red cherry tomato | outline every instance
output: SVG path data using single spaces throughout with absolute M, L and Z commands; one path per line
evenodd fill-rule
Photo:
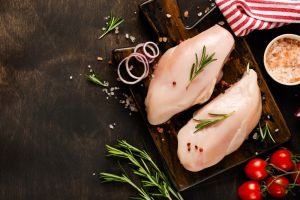
M 297 163 L 295 168 L 294 171 L 297 172 L 298 170 L 299 174 L 297 176 L 296 172 L 295 174 L 292 174 L 292 178 L 297 181 L 295 182 L 298 184 L 300 184 L 300 163 Z
M 280 177 L 271 177 L 266 181 L 267 189 L 268 193 L 272 196 L 274 197 L 281 198 L 286 196 L 288 192 L 287 186 L 289 185 L 289 181 L 286 177 L 282 176 Z
M 263 196 L 260 190 L 261 185 L 256 181 L 246 181 L 248 182 L 244 182 L 238 189 L 238 196 L 243 200 L 258 200 L 262 199 Z
M 244 169 L 246 174 L 250 179 L 259 181 L 263 180 L 268 176 L 268 172 L 266 170 L 266 166 L 268 165 L 266 161 L 262 159 L 256 158 L 251 160 L 250 160 L 245 167 L 245 169 Z
M 289 150 L 285 149 L 279 149 L 272 154 L 270 159 L 270 163 L 274 165 L 278 168 L 285 171 L 289 171 L 293 170 L 294 166 L 294 164 L 292 160 L 292 154 Z

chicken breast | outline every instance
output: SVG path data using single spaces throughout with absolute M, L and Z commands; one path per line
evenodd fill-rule
M 174 115 L 196 104 L 201 104 L 205 102 L 210 98 L 216 84 L 222 74 L 222 68 L 226 60 L 234 46 L 234 38 L 227 30 L 218 25 L 216 25 L 194 37 L 183 42 L 177 46 L 170 49 L 163 55 L 159 61 L 154 73 L 154 78 L 151 80 L 145 102 L 148 119 L 149 123 L 153 125 L 157 125 L 165 122 Z M 205 45 L 207 56 L 215 53 L 214 58 L 217 59 L 209 64 L 198 74 L 194 80 L 190 82 L 190 75 L 192 66 L 196 59 L 194 54 L 197 54 L 200 62 L 202 51 Z
M 243 142 L 258 123 L 261 117 L 262 109 L 261 93 L 257 81 L 257 73 L 253 70 L 248 71 L 250 72 L 244 74 L 243 78 L 228 89 L 224 93 L 219 95 L 208 104 L 194 114 L 193 118 L 178 132 L 178 156 L 181 163 L 187 170 L 194 172 L 199 171 L 216 164 L 220 161 L 227 155 L 238 149 Z M 218 122 L 197 131 L 196 126 L 201 123 L 197 120 L 216 119 L 222 119 L 222 116 L 212 115 L 210 113 L 219 114 L 230 114 L 226 118 Z

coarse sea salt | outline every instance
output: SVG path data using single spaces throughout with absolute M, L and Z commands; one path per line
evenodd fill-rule
M 132 43 L 134 43 L 136 39 L 134 36 L 130 36 L 130 39 Z
M 300 80 L 300 41 L 299 41 L 295 39 L 287 38 L 281 38 L 274 42 L 270 47 L 267 52 L 266 57 L 266 62 L 267 66 L 266 66 L 271 76 L 280 81 L 286 83 L 292 83 L 299 82 Z

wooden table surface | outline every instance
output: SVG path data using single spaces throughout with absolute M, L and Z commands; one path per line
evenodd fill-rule
M 96 174 L 104 171 L 119 172 L 117 163 L 105 157 L 105 144 L 114 144 L 117 139 L 124 139 L 133 144 L 147 149 L 156 160 L 160 161 L 156 150 L 139 113 L 129 111 L 119 101 L 125 99 L 124 95 L 129 93 L 126 87 L 116 80 L 115 67 L 108 64 L 112 49 L 134 45 L 124 37 L 126 33 L 137 38 L 135 44 L 154 38 L 148 26 L 139 14 L 138 6 L 142 0 L 49 0 L 45 1 L 25 0 L 0 0 L 0 199 L 126 199 L 135 193 L 129 186 L 121 184 L 102 184 Z M 246 178 L 240 166 L 184 192 L 185 199 L 237 199 L 236 189 Z M 292 133 L 292 140 L 285 146 L 300 154 L 300 120 L 293 117 L 293 113 L 300 104 L 300 86 L 288 87 L 277 84 L 264 74 L 290 128 Z M 262 69 L 262 57 L 264 49 L 269 41 L 278 34 L 289 32 L 300 34 L 300 25 L 291 25 L 276 30 L 255 32 L 248 36 L 247 39 Z M 121 25 L 119 34 L 110 34 L 101 40 L 96 40 L 110 11 L 125 18 L 125 22 Z M 120 87 L 111 98 L 98 87 L 86 82 L 84 75 L 89 73 L 88 65 L 104 80 L 108 81 L 110 85 Z M 296 199 L 300 194 L 296 191 L 296 197 L 290 195 L 288 199 Z M 104 61 L 97 61 L 96 56 L 104 57 Z M 114 129 L 108 128 L 115 123 Z

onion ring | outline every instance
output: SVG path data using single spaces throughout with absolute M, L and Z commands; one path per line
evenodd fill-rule
M 145 45 L 143 44 L 145 43 L 140 43 L 137 45 L 136 46 L 134 49 L 134 53 L 137 53 L 137 50 Z
M 145 77 L 144 78 L 148 75 L 149 71 L 149 66 L 147 58 L 142 54 L 140 53 L 134 53 L 130 54 L 127 58 L 126 63 L 125 61 L 126 70 L 129 76 L 135 79 L 139 79 L 141 77 L 139 76 L 135 76 L 135 75 L 131 73 L 130 67 L 129 64 L 129 60 L 133 57 L 135 57 L 139 62 L 143 63 L 144 67 L 147 70 L 144 70 L 144 73 L 140 76 Z
M 137 45 L 134 49 L 134 53 L 138 53 L 138 49 L 139 49 L 144 46 L 144 43 L 141 43 Z M 148 61 L 148 63 L 152 63 L 154 60 L 154 58 L 150 59 L 146 56 L 146 57 Z M 153 52 L 153 55 L 155 53 L 155 49 L 152 47 L 150 47 L 152 52 Z M 137 59 L 138 61 L 143 62 L 143 61 L 138 58 Z
M 146 42 L 143 46 L 143 51 L 145 55 L 149 58 L 153 58 L 153 59 L 157 57 L 159 54 L 159 49 L 157 45 L 153 42 L 149 41 L 151 42 Z M 148 48 L 146 47 L 150 48 L 153 54 L 154 55 L 149 54 L 146 49 Z M 153 47 L 150 46 L 152 45 Z
M 135 58 L 139 55 L 136 55 L 137 53 L 133 54 L 131 54 L 127 57 L 122 60 L 119 64 L 117 70 L 118 75 L 121 81 L 127 84 L 132 85 L 137 83 L 143 79 L 148 75 L 149 71 L 149 67 L 148 63 L 144 62 L 143 63 L 144 67 L 144 71 L 142 75 L 139 77 L 133 75 L 130 71 L 128 64 L 129 60 L 131 57 L 135 57 Z M 122 65 L 125 61 L 126 63 L 125 62 L 126 68 L 127 73 L 128 71 L 130 72 L 129 75 L 130 76 L 133 78 L 136 79 L 135 81 L 128 81 L 123 78 L 121 74 L 120 69 Z M 145 56 L 141 54 L 144 58 Z M 143 59 L 142 57 L 139 58 Z M 133 77 L 138 77 L 136 78 Z
M 155 58 L 151 58 L 147 57 L 146 53 L 148 52 L 145 53 L 144 49 L 143 51 L 145 55 L 148 59 L 148 62 L 151 63 L 154 61 L 157 56 Z M 148 45 L 148 47 L 152 52 L 154 55 L 156 51 L 155 48 L 151 47 L 153 46 Z M 150 54 L 149 53 L 149 55 L 150 55 Z
M 156 57 L 158 57 L 160 52 L 159 51 L 158 45 L 153 42 L 149 41 L 145 43 L 141 43 L 135 46 L 133 53 L 132 53 L 121 61 L 118 66 L 117 71 L 119 78 L 123 83 L 132 85 L 137 83 L 148 76 L 150 70 L 149 69 L 149 64 L 153 62 L 154 61 Z M 142 75 L 138 76 L 134 75 L 131 71 L 129 64 L 130 59 L 134 57 L 139 63 L 140 61 L 143 65 L 144 69 Z M 129 81 L 124 79 L 121 74 L 120 69 L 122 65 L 125 62 L 126 71 L 131 78 L 136 80 L 132 81 Z M 142 52 L 140 53 L 137 51 L 141 48 L 142 48 Z M 148 50 L 146 49 L 150 49 L 150 51 Z

